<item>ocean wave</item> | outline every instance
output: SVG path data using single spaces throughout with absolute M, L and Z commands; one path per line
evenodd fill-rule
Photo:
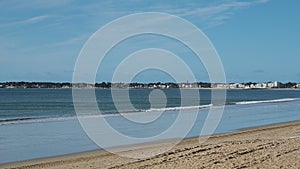
M 135 115 L 138 113 L 147 113 L 151 112 L 156 113 L 154 112 L 168 111 L 172 111 L 190 109 L 198 109 L 207 108 L 211 106 L 212 105 L 202 105 L 200 106 L 190 106 L 176 107 L 158 108 L 154 108 L 145 110 L 131 111 L 119 113 L 115 112 L 113 113 L 97 114 L 90 114 L 73 116 L 55 117 L 37 117 L 19 118 L 0 119 L 0 125 L 20 124 L 36 123 L 51 122 L 57 122 L 62 121 L 75 120 L 78 118 L 84 119 L 87 118 L 107 117 L 111 117 L 127 115 Z
M 174 107 L 158 108 L 153 108 L 145 110 L 141 110 L 144 112 L 148 112 L 159 111 L 157 112 L 166 111 L 170 111 L 179 110 L 194 109 L 200 109 L 207 108 L 212 106 L 212 104 L 207 105 L 193 106 L 188 106 Z
M 21 118 L 16 118 L 4 119 L 0 119 L 0 123 L 8 122 L 17 121 L 31 120 L 35 118 L 27 118 L 23 117 L 25 118 L 19 117 Z
M 254 104 L 268 103 L 272 103 L 285 102 L 289 102 L 299 100 L 299 98 L 286 98 L 282 99 L 269 100 L 253 101 L 246 101 L 236 102 L 235 104 L 239 105 Z
M 132 114 L 135 115 L 138 113 L 145 114 L 158 112 L 171 111 L 185 110 L 192 109 L 203 109 L 208 108 L 214 106 L 211 104 L 207 104 L 209 105 L 188 106 L 175 107 L 155 108 L 144 110 L 131 111 L 119 113 L 116 112 L 100 114 L 98 113 L 82 115 L 67 116 L 53 117 L 20 117 L 5 119 L 0 119 L 0 126 L 3 125 L 18 124 L 33 123 L 54 122 L 73 120 L 75 120 L 78 118 L 91 118 L 104 117 L 108 117 L 128 115 Z M 300 100 L 300 98 L 286 98 L 282 99 L 270 100 L 250 101 L 244 101 L 231 103 L 227 103 L 227 105 L 244 105 L 255 104 L 270 103 L 289 102 L 293 101 Z
M 6 125 L 15 124 L 19 124 L 36 123 L 50 122 L 61 121 L 65 121 L 69 120 L 76 119 L 76 116 L 72 116 L 68 117 L 47 117 L 41 118 L 37 117 L 37 118 L 32 117 L 26 118 L 17 118 L 5 119 L 1 119 L 0 121 L 0 125 Z

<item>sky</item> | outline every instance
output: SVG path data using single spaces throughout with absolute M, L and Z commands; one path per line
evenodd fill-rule
M 300 82 L 300 24 L 299 20 L 300 12 L 300 0 L 217 0 L 213 1 L 201 0 L 188 1 L 170 0 L 161 1 L 157 0 L 145 0 L 141 1 L 135 0 L 118 1 L 104 0 L 99 1 L 51 0 L 32 0 L 28 1 L 18 0 L 1 0 L 0 8 L 0 81 L 45 81 L 60 82 L 71 81 L 76 61 L 80 50 L 91 35 L 106 24 L 120 17 L 131 14 L 143 12 L 161 12 L 179 16 L 195 25 L 206 34 L 216 49 L 223 64 L 228 82 L 246 82 L 253 81 L 257 82 L 276 81 L 289 82 L 287 81 Z M 209 81 L 207 74 L 201 63 L 196 63 L 189 57 L 193 54 L 177 42 L 157 36 L 148 35 L 130 39 L 114 48 L 107 56 L 98 71 L 96 81 L 111 81 L 111 76 L 117 65 L 123 58 L 138 49 L 153 47 L 167 49 L 179 55 L 192 69 L 198 81 Z M 154 70 L 139 74 L 134 80 L 140 82 L 170 81 L 172 78 L 165 74 Z

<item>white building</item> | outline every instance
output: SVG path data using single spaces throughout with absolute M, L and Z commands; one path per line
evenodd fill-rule
M 230 84 L 229 87 L 230 89 L 234 89 L 239 88 L 239 84 L 235 83 L 236 84 Z
M 188 83 L 183 83 L 178 86 L 181 88 L 192 88 L 192 85 Z
M 230 88 L 229 87 L 229 85 L 227 84 L 223 84 L 219 83 L 221 84 L 215 84 L 215 88 L 224 89 Z
M 256 85 L 255 84 L 251 84 L 250 87 L 251 88 L 256 88 Z
M 262 84 L 259 83 L 255 85 L 255 88 L 262 88 Z
M 157 88 L 162 88 L 163 89 L 167 88 L 167 85 L 161 84 L 157 86 L 159 87 Z
M 262 83 L 262 88 L 267 88 L 267 84 L 266 83 Z
M 245 88 L 245 84 L 238 84 L 238 88 Z
M 274 86 L 275 88 L 279 87 L 279 82 L 277 81 L 274 82 Z
M 255 85 L 255 88 L 261 88 L 259 89 L 267 88 L 267 84 L 265 83 L 259 83 Z
M 279 87 L 279 83 L 280 82 L 277 81 L 273 82 L 267 83 L 267 87 L 270 88 L 278 88 Z

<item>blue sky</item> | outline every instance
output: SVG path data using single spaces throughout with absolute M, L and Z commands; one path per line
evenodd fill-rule
M 163 12 L 179 16 L 191 22 L 201 29 L 212 42 L 217 50 L 224 65 L 227 81 L 232 82 L 242 82 L 255 81 L 259 82 L 279 80 L 284 82 L 291 81 L 300 82 L 300 71 L 299 67 L 300 59 L 300 24 L 299 20 L 300 12 L 300 0 L 249 0 L 245 1 L 231 0 L 221 0 L 211 1 L 203 0 L 182 2 L 178 0 L 168 0 L 164 1 L 152 0 L 137 1 L 139 0 L 113 1 L 109 0 L 93 1 L 58 0 L 32 0 L 28 1 L 18 0 L 9 1 L 0 1 L 0 81 L 71 81 L 74 66 L 79 52 L 86 41 L 92 34 L 107 23 L 122 16 L 139 12 Z M 110 81 L 110 75 L 120 58 L 113 56 L 128 54 L 138 48 L 151 47 L 163 47 L 171 51 L 175 49 L 183 58 L 189 56 L 190 52 L 183 48 L 176 48 L 176 44 L 170 44 L 165 40 L 157 40 L 157 37 L 145 37 L 132 40 L 111 52 L 97 77 L 96 81 Z M 137 81 L 163 81 L 169 80 L 165 75 L 150 71 L 136 78 Z M 186 58 L 191 68 L 197 72 L 196 76 L 199 81 L 208 81 L 205 71 L 202 67 Z

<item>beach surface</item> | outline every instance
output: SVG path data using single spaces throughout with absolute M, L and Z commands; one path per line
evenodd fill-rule
M 84 169 L 89 168 L 175 168 L 300 168 L 300 121 L 246 129 L 238 132 L 216 135 L 211 137 L 203 143 L 199 143 L 199 138 L 194 138 L 186 139 L 172 149 L 162 154 L 147 158 L 130 158 L 124 157 L 100 150 L 75 154 L 35 160 L 2 165 L 0 168 L 29 168 L 33 169 L 46 168 L 57 168 L 61 169 L 70 168 L 80 168 Z M 138 156 L 142 154 L 163 150 L 166 144 L 173 141 L 157 143 L 133 146 L 130 151 L 120 150 L 122 155 L 134 155 Z

